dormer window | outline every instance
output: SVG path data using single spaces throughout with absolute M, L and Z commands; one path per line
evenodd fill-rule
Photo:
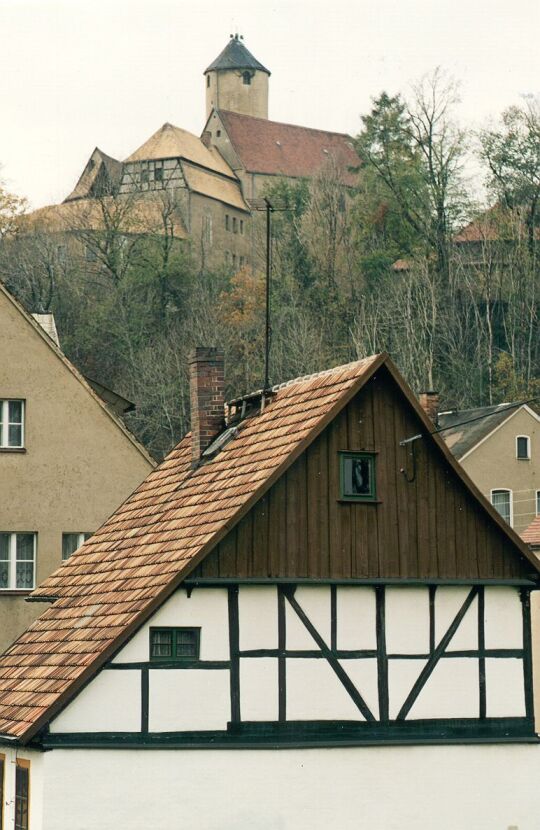
M 245 71 L 242 75 L 243 83 L 245 85 L 251 85 L 251 80 L 252 76 L 250 72 L 249 71 Z
M 530 451 L 530 436 L 516 436 L 516 458 L 520 460 L 530 460 L 531 456 Z
M 24 446 L 24 400 L 0 400 L 0 449 L 22 449 Z
M 375 455 L 371 453 L 341 452 L 340 457 L 340 493 L 341 499 L 349 501 L 376 501 L 375 461 Z

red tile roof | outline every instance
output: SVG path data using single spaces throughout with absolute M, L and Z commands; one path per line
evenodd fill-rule
M 521 535 L 522 540 L 530 545 L 540 547 L 540 516 L 539 514 L 528 527 Z
M 295 177 L 310 177 L 321 168 L 329 157 L 333 157 L 344 169 L 343 182 L 349 186 L 355 186 L 358 177 L 347 168 L 359 166 L 360 162 L 355 150 L 352 138 L 348 135 L 287 124 L 221 110 L 219 113 L 230 140 L 244 168 L 249 172 L 262 173 Z
M 83 682 L 115 651 L 134 625 L 141 624 L 198 562 L 238 520 L 324 426 L 384 360 L 384 356 L 376 356 L 282 386 L 262 413 L 242 422 L 237 436 L 212 460 L 192 471 L 190 436 L 186 436 L 159 467 L 155 469 L 114 515 L 69 559 L 34 592 L 34 597 L 59 597 L 0 658 L 0 733 L 29 738 L 56 710 L 68 695 Z

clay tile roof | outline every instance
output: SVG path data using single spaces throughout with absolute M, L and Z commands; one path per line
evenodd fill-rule
M 166 122 L 162 127 L 155 132 L 149 139 L 128 157 L 125 161 L 129 162 L 171 158 L 183 158 L 196 164 L 235 179 L 235 174 L 216 148 L 207 148 L 199 137 L 187 131 Z
M 533 547 L 540 547 L 540 516 L 539 514 L 528 527 L 521 535 L 522 540 Z
M 322 167 L 329 157 L 333 157 L 344 168 L 343 181 L 347 186 L 354 186 L 357 182 L 357 176 L 348 168 L 358 168 L 360 161 L 355 150 L 352 138 L 348 135 L 282 123 L 226 111 L 220 109 L 219 113 L 230 140 L 244 168 L 249 172 L 297 177 L 311 177 Z
M 243 69 L 253 69 L 262 71 L 270 75 L 270 71 L 263 66 L 248 50 L 237 34 L 231 38 L 226 46 L 218 56 L 207 68 L 204 73 L 206 75 L 209 71 L 216 70 Z
M 25 740 L 34 734 L 152 612 L 241 517 L 386 359 L 385 355 L 372 357 L 279 386 L 263 412 L 243 421 L 235 438 L 213 459 L 193 471 L 191 464 L 191 442 L 188 434 L 121 507 L 74 555 L 40 585 L 33 597 L 59 597 L 0 658 L 0 733 Z

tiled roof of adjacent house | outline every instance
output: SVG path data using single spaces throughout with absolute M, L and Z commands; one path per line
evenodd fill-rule
M 521 535 L 522 540 L 533 547 L 540 547 L 540 515 L 538 515 Z
M 360 161 L 355 150 L 352 138 L 348 135 L 282 123 L 228 111 L 220 110 L 219 113 L 233 147 L 246 171 L 301 178 L 313 176 L 315 172 L 321 168 L 329 158 L 333 158 L 343 169 L 342 176 L 343 183 L 353 187 L 357 182 L 357 176 L 349 168 L 358 168 Z
M 248 50 L 238 35 L 232 36 L 226 46 L 218 56 L 207 68 L 204 73 L 214 70 L 243 69 L 253 69 L 262 71 L 270 75 L 270 71 L 263 66 Z
M 497 405 L 465 410 L 457 410 L 438 414 L 438 425 L 442 430 L 442 436 L 456 458 L 460 459 L 498 426 L 514 414 L 519 407 L 519 403 L 502 403 Z
M 212 460 L 192 470 L 190 436 L 186 436 L 159 467 L 155 469 L 114 515 L 68 560 L 33 593 L 35 597 L 59 597 L 0 658 L 0 733 L 15 737 L 29 737 L 119 646 L 132 630 L 150 614 L 285 469 L 384 360 L 380 355 L 291 383 L 279 388 L 263 412 L 242 422 L 236 437 Z

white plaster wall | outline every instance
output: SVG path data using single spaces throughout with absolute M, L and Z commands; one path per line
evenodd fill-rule
M 330 587 L 323 587 L 299 586 L 295 593 L 295 599 L 324 641 L 329 647 L 331 639 Z M 311 649 L 318 649 L 318 645 L 309 633 L 291 605 L 285 600 L 286 614 L 286 646 L 288 650 Z
M 113 731 L 139 731 L 141 724 L 141 673 L 137 670 L 102 670 L 51 723 L 50 728 L 51 732 L 90 732 Z
M 465 601 L 471 589 L 467 587 L 438 587 L 435 596 L 435 636 L 436 644 L 441 640 Z M 475 598 L 468 609 L 459 627 L 448 645 L 448 650 L 469 650 L 478 648 L 478 599 Z
M 518 659 L 487 658 L 485 662 L 486 686 L 486 716 L 491 717 L 524 717 L 526 713 L 525 708 L 523 662 Z
M 184 590 L 179 590 L 154 614 L 149 622 L 143 626 L 117 655 L 113 662 L 133 662 L 149 660 L 149 627 L 170 626 L 186 626 L 201 627 L 200 658 L 204 660 L 227 660 L 229 655 L 228 612 L 227 591 L 223 589 L 195 588 L 189 598 Z
M 385 613 L 386 625 L 386 648 L 388 653 L 425 653 L 429 651 L 429 592 L 427 588 L 405 587 L 391 587 L 386 589 Z
M 494 648 L 499 649 L 505 648 L 516 649 L 522 648 L 523 642 L 522 606 L 518 590 L 507 587 L 490 587 L 485 589 L 485 644 L 488 649 Z
M 362 715 L 333 670 L 325 659 L 288 659 L 286 663 L 287 689 L 287 720 L 364 720 Z
M 239 608 L 239 622 L 240 650 L 263 649 L 276 649 L 278 645 L 278 609 L 277 590 L 275 586 L 271 587 L 260 586 L 256 588 L 244 586 L 240 587 L 238 596 Z
M 278 689 L 278 660 L 274 658 L 245 658 L 240 660 L 240 708 L 242 721 L 273 721 L 278 720 L 279 712 Z
M 443 718 L 479 718 L 479 675 L 478 660 L 467 658 L 456 658 L 446 659 L 442 658 L 437 664 L 410 711 L 406 719 Z
M 196 730 L 225 730 L 230 719 L 230 677 L 228 670 L 149 670 L 149 732 Z
M 43 824 L 32 824 L 32 830 L 179 830 L 329 830 L 446 830 L 538 830 L 538 781 L 540 777 L 540 746 L 523 745 L 487 746 L 378 747 L 296 750 L 207 750 L 201 751 L 55 750 L 44 755 L 46 799 Z
M 376 631 L 375 590 L 370 587 L 365 588 L 352 586 L 343 587 L 339 586 L 336 593 L 337 621 L 337 647 L 341 650 L 367 650 L 376 648 Z

